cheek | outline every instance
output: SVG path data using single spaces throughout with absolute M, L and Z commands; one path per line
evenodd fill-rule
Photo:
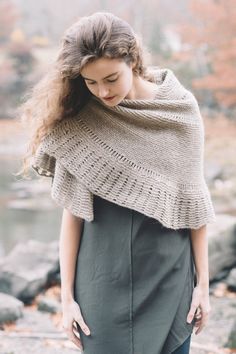
M 129 91 L 132 86 L 132 78 L 131 76 L 127 76 L 121 81 L 120 85 L 120 89 L 125 92 Z

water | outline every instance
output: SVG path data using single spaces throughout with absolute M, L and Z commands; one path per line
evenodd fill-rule
M 30 239 L 34 239 L 45 242 L 49 242 L 59 238 L 60 226 L 62 212 L 62 208 L 57 207 L 50 197 L 50 188 L 51 178 L 46 178 L 43 184 L 34 173 L 32 173 L 33 181 L 22 180 L 22 177 L 16 177 L 13 175 L 19 167 L 19 162 L 16 157 L 8 158 L 4 158 L 0 156 L 0 255 L 1 257 L 9 253 L 12 248 L 19 242 L 25 242 Z

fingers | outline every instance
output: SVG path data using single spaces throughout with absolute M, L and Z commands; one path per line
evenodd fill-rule
M 209 301 L 209 295 L 208 290 L 206 293 L 205 289 L 199 288 L 201 287 L 196 286 L 193 291 L 192 298 L 191 306 L 187 316 L 187 323 L 191 323 L 194 318 L 194 327 L 196 327 L 197 328 L 195 334 L 201 333 L 200 332 L 206 324 L 211 309 Z
M 196 327 L 197 328 L 195 332 L 196 335 L 201 332 L 201 331 L 206 324 L 210 311 L 210 309 L 206 310 L 202 310 L 200 306 L 196 308 L 196 304 L 192 304 L 192 305 L 188 314 L 187 318 L 187 322 L 190 323 L 191 323 L 194 318 L 194 327 Z
M 195 315 L 195 313 L 198 307 L 198 303 L 196 303 L 192 302 L 191 305 L 190 310 L 187 316 L 187 322 L 190 323 L 191 323 Z
M 86 324 L 81 313 L 80 307 L 77 303 L 73 303 L 73 307 L 66 310 L 68 311 L 67 315 L 65 315 L 63 323 L 63 328 L 65 331 L 69 340 L 70 340 L 77 346 L 82 350 L 83 350 L 82 344 L 79 331 L 80 328 L 87 336 L 91 334 L 90 330 Z M 73 315 L 70 315 L 72 311 Z
M 196 335 L 201 332 L 201 331 L 206 324 L 208 320 L 209 314 L 211 310 L 209 309 L 207 310 L 202 310 L 197 314 L 195 316 L 196 321 L 195 319 L 194 327 L 196 327 L 197 328 L 195 332 Z
M 91 334 L 89 327 L 88 327 L 84 321 L 82 316 L 77 316 L 76 321 L 78 325 L 85 334 L 86 336 L 87 334 L 87 336 Z
M 91 334 L 89 328 L 85 322 L 81 312 L 81 310 L 78 304 L 76 302 L 76 309 L 74 317 L 75 322 L 76 320 L 76 325 L 80 327 L 81 329 L 87 336 Z M 78 328 L 77 328 L 78 330 L 80 329 Z
M 73 330 L 73 325 L 72 322 L 70 326 L 65 326 L 67 325 L 63 326 L 63 327 L 67 335 L 68 339 L 74 343 L 78 348 L 79 346 L 79 349 L 83 350 L 83 347 L 81 341 L 75 334 Z

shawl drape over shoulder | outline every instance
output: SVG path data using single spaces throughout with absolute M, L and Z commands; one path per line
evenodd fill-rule
M 180 83 L 174 73 L 169 69 L 153 69 L 154 81 L 157 85 L 157 93 L 155 99 L 145 100 L 124 99 L 116 106 L 110 107 L 93 95 L 90 100 L 76 116 L 58 122 L 40 144 L 33 159 L 32 167 L 38 174 L 52 177 L 51 196 L 59 205 L 69 210 L 75 215 L 90 221 L 94 220 L 93 205 L 93 195 L 95 194 L 119 205 L 133 209 L 158 220 L 165 226 L 173 229 L 186 228 L 198 228 L 205 224 L 216 220 L 210 194 L 204 178 L 204 126 L 197 102 L 193 94 Z

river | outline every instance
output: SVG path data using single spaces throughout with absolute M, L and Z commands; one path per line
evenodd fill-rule
M 51 178 L 44 178 L 49 181 L 41 182 L 37 176 L 32 176 L 32 180 L 24 180 L 20 177 L 14 176 L 19 166 L 19 161 L 15 157 L 7 158 L 0 155 L 0 243 L 0 256 L 4 256 L 19 242 L 24 242 L 31 238 L 45 242 L 58 239 L 59 235 L 61 214 L 63 210 L 53 205 L 50 194 L 50 184 Z

